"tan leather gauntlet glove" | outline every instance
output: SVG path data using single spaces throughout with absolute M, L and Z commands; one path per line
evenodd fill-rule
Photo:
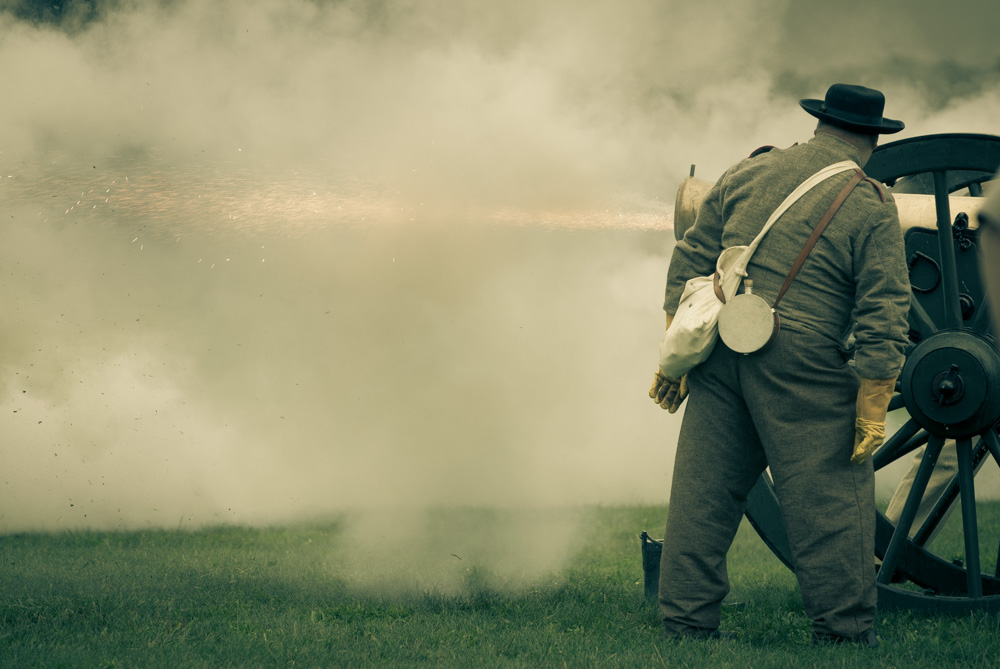
M 668 377 L 658 370 L 655 374 L 653 383 L 649 391 L 649 396 L 659 405 L 670 413 L 675 413 L 688 394 L 686 374 L 679 379 Z M 666 328 L 669 329 L 673 316 L 666 314 Z
M 851 461 L 856 464 L 864 463 L 878 447 L 884 442 L 886 417 L 888 405 L 894 391 L 896 379 L 870 379 L 861 377 L 856 406 L 855 442 Z
M 686 375 L 678 379 L 668 377 L 657 371 L 654 377 L 654 381 L 648 395 L 664 409 L 671 413 L 675 413 L 688 394 Z

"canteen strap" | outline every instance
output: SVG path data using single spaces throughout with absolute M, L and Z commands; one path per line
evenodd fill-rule
M 797 258 L 779 291 L 773 305 L 775 309 L 783 296 L 790 286 L 794 278 L 802 266 L 827 225 L 853 190 L 865 177 L 864 173 L 858 168 L 853 176 L 837 196 L 813 231 Z M 716 279 L 716 287 L 719 284 Z

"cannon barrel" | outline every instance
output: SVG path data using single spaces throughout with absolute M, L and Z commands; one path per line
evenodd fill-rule
M 675 237 L 678 241 L 689 228 L 693 226 L 699 209 L 714 183 L 697 177 L 687 177 L 678 188 L 674 210 L 674 227 Z M 937 228 L 936 200 L 934 195 L 899 192 L 892 192 L 898 211 L 901 227 L 904 231 L 914 227 Z M 950 195 L 949 200 L 950 209 L 953 214 L 964 212 L 969 218 L 970 228 L 975 228 L 978 224 L 977 214 L 983 203 L 983 197 L 962 196 Z M 988 190 L 992 184 L 984 184 Z

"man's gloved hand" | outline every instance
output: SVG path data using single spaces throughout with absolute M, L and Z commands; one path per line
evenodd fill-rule
M 657 371 L 654 377 L 654 381 L 649 391 L 649 397 L 670 413 L 675 413 L 688 394 L 686 375 L 678 379 L 668 377 Z
M 885 441 L 885 424 L 858 417 L 856 421 L 854 450 L 851 459 L 852 463 L 859 464 L 864 463 L 878 447 Z
M 856 464 L 864 463 L 885 440 L 885 424 L 888 405 L 894 390 L 896 379 L 871 379 L 862 377 L 857 397 L 855 435 L 854 447 L 851 461 Z
M 654 381 L 649 391 L 649 397 L 670 413 L 675 413 L 688 394 L 686 375 L 678 379 L 665 376 L 661 371 L 657 370 L 654 377 Z M 669 329 L 673 319 L 673 314 L 666 313 L 665 328 Z

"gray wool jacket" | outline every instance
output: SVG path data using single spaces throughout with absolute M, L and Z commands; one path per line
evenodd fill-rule
M 844 347 L 853 328 L 856 370 L 860 376 L 878 379 L 894 378 L 902 367 L 907 340 L 910 288 L 902 234 L 892 195 L 869 182 L 862 180 L 831 221 L 778 306 L 782 328 L 817 333 L 828 339 L 831 346 Z M 860 151 L 845 141 L 820 133 L 807 142 L 783 150 L 777 149 L 743 160 L 726 171 L 710 191 L 698 213 L 695 223 L 675 246 L 669 267 L 663 307 L 668 314 L 675 314 L 686 280 L 714 272 L 716 260 L 725 247 L 749 244 L 784 198 L 807 178 L 827 165 L 846 160 L 861 161 Z M 791 207 L 766 234 L 746 271 L 754 283 L 754 292 L 772 304 L 795 259 L 821 217 L 853 173 L 847 172 L 833 176 L 815 187 Z

